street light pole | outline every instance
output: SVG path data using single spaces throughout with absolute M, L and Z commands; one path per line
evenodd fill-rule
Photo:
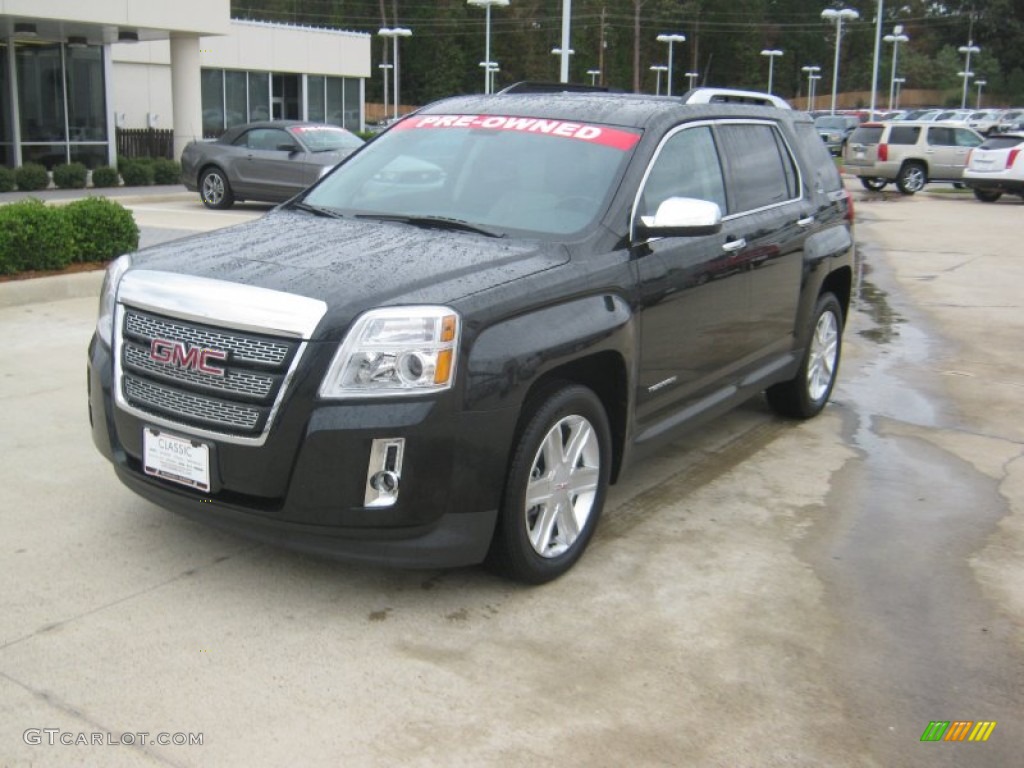
M 978 89 L 976 109 L 981 109 L 982 94 L 982 90 L 985 85 L 987 85 L 987 81 L 983 79 L 975 80 L 975 84 Z
M 891 77 L 888 107 L 890 111 L 894 109 L 895 80 L 897 72 L 898 46 L 900 42 L 909 42 L 909 37 L 902 33 L 903 29 L 902 25 L 895 25 L 893 34 L 884 36 L 884 41 L 893 45 L 893 52 Z
M 973 41 L 969 41 L 967 46 L 959 46 L 958 51 L 966 56 L 965 62 L 964 71 L 957 74 L 964 78 L 961 108 L 966 108 L 968 85 L 968 80 L 974 75 L 970 70 L 970 61 L 972 53 L 980 53 L 981 48 L 973 44 Z
M 808 111 L 814 110 L 814 88 L 816 80 L 820 78 L 820 66 L 814 65 L 808 65 L 801 68 L 807 75 L 808 81 L 808 100 L 807 98 Z
M 469 5 L 485 8 L 485 62 L 491 63 L 491 6 L 507 7 L 511 0 L 467 0 Z M 491 93 L 492 89 L 491 86 L 492 76 L 488 65 L 484 70 L 484 78 L 485 94 Z
M 659 42 L 668 43 L 669 48 L 669 52 L 667 69 L 668 73 L 667 82 L 667 95 L 672 96 L 673 74 L 673 47 L 676 42 L 680 43 L 685 42 L 686 38 L 684 34 L 660 34 L 655 38 Z
M 588 69 L 587 72 L 591 79 L 590 85 L 595 87 L 597 77 L 599 77 L 601 73 L 601 69 Z
M 660 95 L 661 74 L 668 71 L 670 69 L 664 65 L 650 65 L 650 70 L 656 72 L 656 95 Z
M 899 103 L 902 86 L 906 81 L 906 78 L 900 77 L 894 79 L 896 87 L 895 99 L 894 104 L 894 109 L 899 109 Z
M 386 121 L 388 112 L 389 100 L 389 72 L 387 72 L 393 68 L 393 65 L 389 63 L 382 63 L 377 66 L 382 71 L 383 87 L 383 120 Z
M 773 69 L 774 59 L 783 55 L 783 51 L 776 49 L 765 49 L 760 51 L 760 55 L 768 57 L 769 61 L 769 67 L 768 90 L 770 96 L 773 92 Z
M 878 87 L 878 74 L 880 62 L 884 8 L 884 0 L 877 0 L 877 6 L 872 67 L 871 92 L 869 108 L 869 119 L 875 119 L 876 105 L 876 99 Z
M 837 97 L 840 51 L 842 32 L 842 24 L 844 19 L 851 21 L 859 18 L 859 14 L 856 10 L 848 8 L 840 9 L 826 9 L 821 12 L 821 18 L 836 23 L 836 41 L 833 70 L 832 89 L 831 114 L 835 115 Z
M 810 85 L 810 90 L 811 110 L 815 109 L 816 103 L 817 81 L 821 79 L 821 74 L 813 74 L 809 75 Z
M 688 79 L 688 88 L 691 90 L 695 88 L 695 83 L 699 76 L 699 73 L 695 71 L 689 71 L 684 74 Z
M 394 117 L 397 121 L 399 114 L 400 97 L 399 84 L 399 56 L 398 39 L 401 37 L 411 37 L 412 31 L 406 28 L 397 27 L 393 28 L 382 28 L 378 30 L 378 35 L 386 38 L 391 37 L 393 44 L 393 73 L 394 107 Z

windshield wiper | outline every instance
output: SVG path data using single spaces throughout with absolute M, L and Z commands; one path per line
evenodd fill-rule
M 356 218 L 400 222 L 424 228 L 429 228 L 471 232 L 495 238 L 506 237 L 503 234 L 460 219 L 431 215 L 410 215 L 365 213 L 363 214 L 356 214 Z
M 318 206 L 312 205 L 303 201 L 294 201 L 286 207 L 292 208 L 315 214 L 319 216 L 331 218 L 344 218 L 343 214 L 334 210 Z

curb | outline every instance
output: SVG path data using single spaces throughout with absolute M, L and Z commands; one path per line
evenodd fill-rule
M 97 301 L 106 269 L 101 268 L 91 271 L 62 275 L 55 275 L 0 283 L 0 309 L 30 304 L 72 299 L 94 297 Z

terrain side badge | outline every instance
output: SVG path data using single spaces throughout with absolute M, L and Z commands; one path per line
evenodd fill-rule
M 189 346 L 181 342 L 157 338 L 152 340 L 150 346 L 150 358 L 155 362 L 201 373 L 221 377 L 225 375 L 224 369 L 210 364 L 210 361 L 223 361 L 227 359 L 227 352 L 195 346 Z

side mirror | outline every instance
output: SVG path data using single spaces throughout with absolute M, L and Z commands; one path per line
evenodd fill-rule
M 298 152 L 299 150 L 298 146 L 292 143 L 282 143 L 277 145 L 276 149 L 279 151 L 283 151 L 291 153 Z
M 692 237 L 716 234 L 721 230 L 722 211 L 716 202 L 692 198 L 672 197 L 663 201 L 659 206 L 654 216 L 639 216 L 635 223 L 636 237 L 644 240 L 657 237 Z

